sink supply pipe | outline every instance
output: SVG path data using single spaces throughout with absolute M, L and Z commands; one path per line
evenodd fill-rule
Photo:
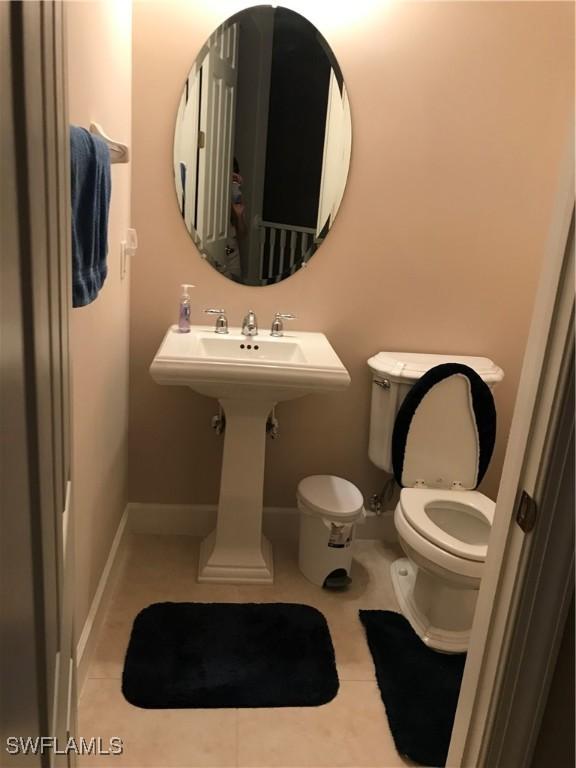
M 218 413 L 212 417 L 211 424 L 212 427 L 218 435 L 223 434 L 225 430 L 226 422 L 225 415 L 223 410 L 221 406 L 219 406 Z
M 277 439 L 279 436 L 279 424 L 278 420 L 275 415 L 275 408 L 273 408 L 267 420 L 266 427 L 266 431 L 269 436 L 273 439 Z
M 395 505 L 391 504 L 395 494 L 396 488 L 396 483 L 395 479 L 392 475 L 386 481 L 380 493 L 371 496 L 369 507 L 369 512 L 373 515 L 380 516 L 387 512 L 392 512 Z

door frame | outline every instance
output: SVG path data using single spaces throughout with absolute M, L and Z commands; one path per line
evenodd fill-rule
M 207 53 L 199 68 L 202 80 L 199 115 L 199 135 L 203 136 L 203 144 L 200 148 L 198 163 L 197 212 L 198 233 L 200 237 L 199 247 L 203 258 L 225 267 L 228 263 L 227 254 L 230 223 L 233 153 L 237 91 L 239 28 L 239 22 L 223 22 L 211 36 L 207 44 Z
M 562 514 L 559 507 L 554 510 L 556 530 L 570 543 L 560 562 L 547 543 L 550 530 L 549 521 L 541 512 L 550 489 L 546 480 L 563 460 L 561 452 L 569 450 L 570 432 L 562 433 L 561 409 L 569 394 L 573 374 L 574 268 L 573 218 L 574 214 L 574 133 L 571 125 L 560 173 L 555 206 L 553 211 L 514 410 L 484 574 L 481 584 L 447 762 L 449 767 L 492 768 L 495 754 L 511 754 L 512 742 L 525 745 L 523 760 L 530 758 L 543 708 L 543 699 L 531 701 L 534 710 L 528 718 L 527 699 L 520 701 L 518 684 L 522 676 L 526 687 L 544 692 L 548 689 L 555 664 L 524 669 L 519 666 L 523 657 L 522 639 L 531 636 L 531 652 L 555 660 L 568 606 L 567 584 L 573 583 L 574 525 L 572 514 Z M 525 533 L 515 521 L 521 490 L 526 491 L 536 503 L 540 515 L 533 532 Z M 537 622 L 546 601 L 557 607 L 558 621 L 546 632 Z M 509 706 L 505 724 L 498 722 L 497 715 L 503 715 L 502 706 L 508 699 L 524 709 L 525 721 L 516 717 L 512 728 Z M 528 600 L 527 590 L 534 586 L 533 580 L 544 568 L 551 570 L 547 585 Z M 557 568 L 548 569 L 553 560 Z
M 561 373 L 562 392 L 559 398 L 554 439 L 551 444 L 549 471 L 545 472 L 540 507 L 539 531 L 533 543 L 518 598 L 518 620 L 511 634 L 510 651 L 502 670 L 502 692 L 494 712 L 492 736 L 483 751 L 485 764 L 491 766 L 530 766 L 555 668 L 557 658 L 574 592 L 574 348 L 568 353 L 566 369 Z
M 2 643 L 8 650 L 2 654 L 2 727 L 9 723 L 8 735 L 15 737 L 47 737 L 58 741 L 27 757 L 31 765 L 62 767 L 75 764 L 75 753 L 59 754 L 53 746 L 63 747 L 76 732 L 75 643 L 73 633 L 74 542 L 71 497 L 71 472 L 68 313 L 71 302 L 71 248 L 69 143 L 66 101 L 65 25 L 63 4 L 54 0 L 2 4 L 0 19 L 3 44 L 2 135 L 2 160 L 7 206 L 3 206 L 2 301 L 2 406 L 11 445 L 3 445 L 2 510 L 2 545 L 10 548 L 7 573 L 2 572 Z M 21 765 L 21 753 L 6 758 Z M 18 604 L 18 615 L 13 617 L 15 600 Z

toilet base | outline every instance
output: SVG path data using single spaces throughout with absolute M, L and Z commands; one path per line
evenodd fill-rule
M 416 633 L 426 645 L 436 650 L 449 653 L 463 652 L 467 651 L 478 590 L 454 588 L 439 578 L 420 569 L 406 558 L 401 558 L 390 564 L 391 576 L 395 594 L 402 613 L 409 622 Z M 430 617 L 435 614 L 446 620 L 434 622 Z M 451 628 L 437 624 L 449 624 Z

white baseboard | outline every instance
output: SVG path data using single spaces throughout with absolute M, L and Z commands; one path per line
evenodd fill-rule
M 216 521 L 216 505 L 193 505 L 130 503 L 128 507 L 129 523 L 131 530 L 138 533 L 159 534 L 178 534 L 205 537 L 214 529 Z M 264 509 L 263 532 L 269 539 L 297 539 L 299 528 L 299 512 L 297 508 L 268 507 Z M 357 526 L 356 537 L 362 539 L 375 539 L 394 540 L 392 515 L 385 514 L 379 517 L 371 516 Z M 392 532 L 388 529 L 392 526 Z
M 112 591 L 120 573 L 130 529 L 129 520 L 129 511 L 127 506 L 121 518 L 93 599 L 76 648 L 77 670 L 77 686 L 79 693 L 81 693 L 95 645 L 107 611 Z

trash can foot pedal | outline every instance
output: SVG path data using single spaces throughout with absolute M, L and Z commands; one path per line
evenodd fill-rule
M 352 580 L 344 569 L 337 569 L 327 576 L 323 584 L 323 588 L 341 590 L 346 589 L 350 584 Z

